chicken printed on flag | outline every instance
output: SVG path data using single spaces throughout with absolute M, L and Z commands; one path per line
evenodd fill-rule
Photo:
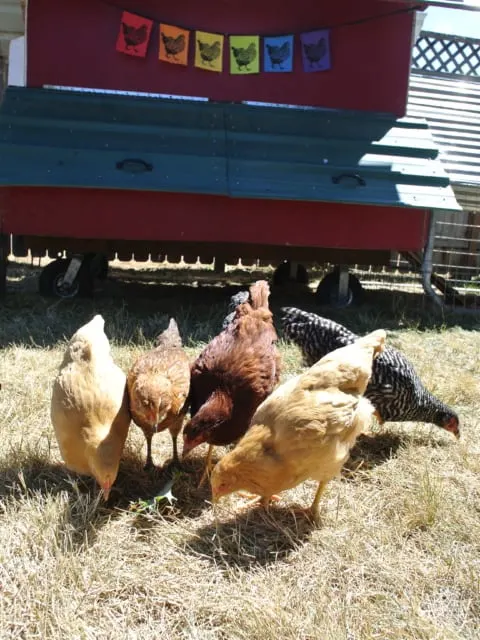
M 210 33 L 199 31 L 195 31 L 195 67 L 202 69 L 221 73 L 223 69 L 223 52 L 224 36 L 220 34 Z
M 153 21 L 129 12 L 124 11 L 122 15 L 120 29 L 117 39 L 116 50 L 122 53 L 133 56 L 142 57 L 146 57 L 147 50 L 153 24 Z
M 293 68 L 294 38 L 293 34 L 284 36 L 268 37 L 264 37 L 264 62 L 263 67 L 265 72 L 292 72 Z
M 230 74 L 255 74 L 259 73 L 260 66 L 259 61 L 259 36 L 230 36 L 229 42 L 230 46 Z
M 160 35 L 159 60 L 165 62 L 187 66 L 188 62 L 188 54 L 190 31 L 174 26 L 165 24 L 160 24 Z
M 304 71 L 309 72 L 330 70 L 331 66 L 330 53 L 329 29 L 319 30 L 301 34 L 300 39 L 301 41 L 303 64 Z

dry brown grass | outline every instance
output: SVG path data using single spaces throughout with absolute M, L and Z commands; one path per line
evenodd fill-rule
M 225 292 L 159 289 L 147 297 L 131 294 L 117 282 L 113 294 L 105 293 L 94 301 L 54 302 L 20 291 L 10 295 L 1 311 L 0 410 L 0 638 L 76 639 L 149 638 L 268 640 L 288 639 L 471 639 L 480 637 L 480 411 L 478 407 L 480 342 L 473 320 L 447 319 L 439 328 L 424 311 L 412 315 L 375 305 L 335 316 L 358 330 L 387 326 L 391 343 L 404 349 L 432 389 L 458 409 L 464 427 L 460 443 L 432 426 L 394 423 L 360 438 L 342 478 L 331 483 L 322 504 L 322 523 L 315 527 L 289 509 L 296 503 L 307 504 L 315 488 L 310 482 L 284 494 L 282 502 L 268 513 L 260 509 L 238 510 L 243 501 L 232 496 L 213 511 L 207 489 L 198 492 L 195 481 L 205 452 L 201 449 L 172 489 L 178 501 L 151 512 L 137 513 L 129 508 L 132 501 L 153 497 L 166 479 L 161 471 L 149 477 L 142 469 L 146 450 L 139 430 L 132 425 L 121 472 L 108 507 L 99 502 L 93 482 L 64 472 L 49 420 L 50 387 L 64 348 L 64 339 L 96 312 L 103 313 L 116 360 L 125 370 L 165 324 L 168 313 L 175 313 L 192 355 L 217 331 L 224 310 Z M 159 465 L 171 457 L 171 445 L 168 433 L 154 439 L 154 457 Z M 282 343 L 286 376 L 301 369 L 296 348 Z

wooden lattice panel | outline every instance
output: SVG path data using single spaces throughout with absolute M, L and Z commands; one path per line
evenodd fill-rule
M 480 79 L 480 40 L 468 38 L 461 38 L 428 32 L 423 32 L 416 42 L 412 57 L 412 68 L 424 72 L 466 76 L 470 78 Z

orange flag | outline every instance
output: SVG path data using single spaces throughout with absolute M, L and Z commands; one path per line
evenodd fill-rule
M 159 59 L 160 61 L 187 66 L 188 62 L 188 53 L 190 33 L 188 30 L 182 29 L 175 26 L 164 24 L 160 24 L 160 36 Z

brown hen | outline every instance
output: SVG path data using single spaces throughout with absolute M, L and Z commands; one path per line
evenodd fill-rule
M 172 317 L 167 329 L 158 337 L 156 348 L 140 356 L 133 365 L 127 375 L 127 384 L 130 402 L 130 409 L 134 422 L 143 430 L 147 443 L 147 459 L 145 468 L 150 469 L 154 466 L 152 458 L 152 438 L 155 433 L 168 429 L 172 437 L 173 445 L 173 460 L 178 463 L 177 438 L 182 427 L 186 409 L 186 402 L 190 385 L 190 367 L 188 357 L 182 347 L 182 342 L 177 324 Z
M 280 367 L 280 357 L 277 347 L 277 334 L 274 328 L 272 314 L 268 307 L 269 287 L 267 281 L 258 281 L 250 287 L 251 303 L 245 302 L 237 307 L 234 318 L 228 326 L 208 344 L 192 366 L 190 396 L 191 419 L 185 427 L 183 456 L 187 455 L 192 449 L 205 442 L 210 445 L 207 457 L 206 469 L 200 485 L 210 471 L 213 445 L 229 445 L 243 436 L 257 407 L 272 391 L 279 379 Z

